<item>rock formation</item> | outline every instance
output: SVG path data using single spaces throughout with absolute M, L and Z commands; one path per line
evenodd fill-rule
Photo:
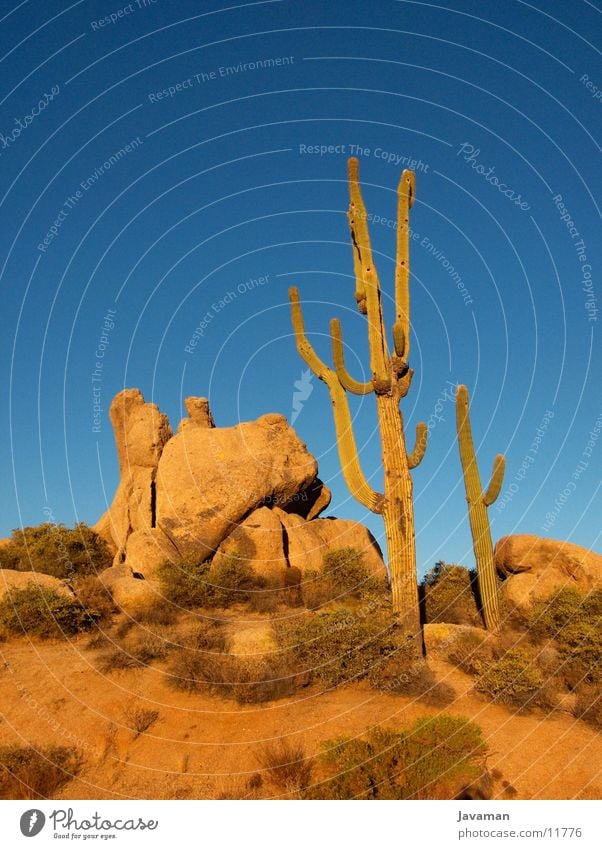
M 213 558 L 216 565 L 226 556 L 235 554 L 248 560 L 258 573 L 287 586 L 304 571 L 318 569 L 327 550 L 351 545 L 362 550 L 372 573 L 386 574 L 379 547 L 366 528 L 354 522 L 316 518 L 330 503 L 331 493 L 317 476 L 317 462 L 282 415 L 271 414 L 227 428 L 216 427 L 207 399 L 192 397 L 185 399 L 186 415 L 173 436 L 167 417 L 153 404 L 147 403 L 138 389 L 125 389 L 114 398 L 109 415 L 114 428 L 121 477 L 113 503 L 94 528 L 110 543 L 115 555 L 113 566 L 100 576 L 120 606 L 131 611 L 156 600 L 159 590 L 157 571 L 161 564 Z
M 158 463 L 165 445 L 172 435 L 167 417 L 161 413 L 156 405 L 145 402 L 141 392 L 137 389 L 126 389 L 115 396 L 108 413 L 114 430 L 120 472 L 120 482 L 111 507 L 95 526 L 95 530 L 116 550 L 118 562 L 124 560 L 126 547 L 130 535 L 137 531 L 145 532 L 156 526 L 156 479 Z
M 22 571 L 10 569 L 0 569 L 0 601 L 13 590 L 20 590 L 32 585 L 51 590 L 70 598 L 73 598 L 73 594 L 67 585 L 58 578 L 38 572 L 30 571 Z
M 195 424 L 193 417 L 165 446 L 159 462 L 157 476 L 157 525 L 171 540 L 182 557 L 204 559 L 213 555 L 224 538 L 254 510 L 263 505 L 276 506 L 294 503 L 304 491 L 314 483 L 317 475 L 317 463 L 282 415 L 268 414 L 252 422 L 245 422 L 233 427 L 215 428 Z
M 494 559 L 496 568 L 501 577 L 505 578 L 502 589 L 503 595 L 512 606 L 527 608 L 536 600 L 546 598 L 560 588 L 575 588 L 587 592 L 602 583 L 602 556 L 575 544 L 542 538 L 534 535 L 521 534 L 507 536 L 500 539 L 495 546 Z
M 354 521 L 338 519 L 307 519 L 275 507 L 271 509 L 262 507 L 252 512 L 222 543 L 215 554 L 214 563 L 218 564 L 224 556 L 235 553 L 254 563 L 255 570 L 266 576 L 281 576 L 283 568 L 295 567 L 301 573 L 320 570 L 325 552 L 346 547 L 353 547 L 363 553 L 365 565 L 372 574 L 384 578 L 386 574 L 381 551 L 375 539 L 366 527 Z

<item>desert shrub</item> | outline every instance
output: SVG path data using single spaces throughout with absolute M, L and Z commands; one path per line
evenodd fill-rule
M 460 795 L 465 787 L 473 783 L 482 774 L 486 747 L 481 729 L 475 724 L 461 717 L 442 715 L 437 717 L 421 718 L 407 730 L 397 731 L 376 727 L 371 729 L 361 738 L 342 737 L 324 743 L 318 761 L 322 778 L 304 793 L 306 798 L 323 799 L 453 799 Z
M 78 750 L 72 747 L 36 747 L 2 746 L 0 750 L 0 799 L 26 799 L 53 798 L 60 788 L 74 777 L 79 771 L 83 763 L 82 757 Z
M 208 561 L 197 563 L 165 564 L 158 570 L 163 594 L 168 601 L 181 608 L 188 609 L 203 607 L 225 607 L 231 604 L 242 602 L 248 602 L 253 593 L 263 589 L 265 582 L 261 577 L 255 574 L 248 562 L 234 555 L 222 559 L 218 565 L 214 566 Z
M 581 621 L 568 624 L 562 631 L 562 638 L 558 642 L 558 650 L 563 662 L 561 669 L 563 677 L 571 689 L 583 682 L 599 682 L 602 676 L 602 634 L 599 623 Z
M 223 607 L 238 603 L 248 602 L 256 592 L 262 591 L 266 584 L 265 579 L 254 572 L 249 562 L 235 555 L 229 555 L 221 559 L 219 563 L 211 568 L 208 574 L 208 579 L 210 583 L 210 597 L 212 606 Z
M 399 649 L 399 633 L 390 616 L 378 611 L 372 612 L 352 611 L 346 608 L 335 609 L 302 616 L 289 623 L 285 622 L 275 625 L 279 643 L 291 656 L 291 660 L 297 672 L 304 674 L 328 687 L 332 687 L 351 681 L 367 677 L 375 665 Z
M 210 621 L 203 623 L 183 641 L 182 645 L 170 652 L 170 659 L 167 670 L 170 682 L 174 688 L 191 693 L 199 692 L 234 699 L 241 703 L 259 703 L 282 697 L 293 692 L 298 682 L 290 671 L 290 666 L 284 656 L 271 655 L 249 656 L 232 655 L 227 653 L 227 640 L 224 630 L 217 624 Z
M 13 530 L 10 543 L 0 550 L 0 567 L 26 571 L 35 570 L 62 579 L 72 579 L 79 576 L 98 573 L 112 564 L 112 556 L 106 543 L 97 533 L 84 523 L 78 523 L 71 529 L 62 524 L 44 523 L 39 525 Z
M 99 661 L 98 668 L 103 674 L 107 674 L 116 671 L 138 668 L 144 665 L 142 661 L 129 651 L 120 646 L 104 653 L 103 653 Z
M 313 762 L 307 755 L 303 744 L 299 742 L 292 742 L 286 738 L 266 744 L 257 756 L 258 764 L 265 773 L 272 784 L 284 793 L 297 793 L 306 789 L 311 782 Z M 263 776 L 257 775 L 254 782 L 258 789 L 263 782 Z M 249 789 L 255 789 L 251 785 Z
M 141 706 L 129 706 L 124 712 L 124 722 L 134 735 L 135 739 L 150 729 L 156 723 L 159 718 L 159 711 Z
M 561 660 L 559 672 L 571 689 L 579 685 L 580 681 L 596 682 L 600 680 L 602 669 L 602 633 L 600 627 L 600 620 L 602 616 L 602 589 L 584 594 L 573 588 L 565 588 L 556 592 L 549 598 L 536 604 L 531 613 L 528 624 L 530 637 L 535 641 L 552 640 Z
M 188 609 L 205 606 L 208 602 L 209 594 L 209 587 L 207 577 L 210 567 L 210 563 L 206 561 L 200 563 L 186 562 L 175 564 L 169 562 L 162 565 L 158 571 L 158 575 L 161 585 L 162 593 L 168 601 L 181 608 Z
M 80 631 L 88 629 L 94 622 L 94 616 L 83 608 L 78 601 L 54 590 L 32 583 L 27 586 L 9 591 L 0 604 L 0 624 L 11 634 L 24 634 L 46 638 L 54 638 L 64 635 L 72 635 Z
M 161 600 L 142 606 L 136 612 L 135 619 L 135 623 L 153 626 L 168 626 L 173 624 L 177 621 L 179 613 L 178 609 L 168 601 Z
M 411 642 L 407 642 L 398 647 L 396 651 L 378 660 L 370 670 L 368 677 L 371 686 L 381 691 L 413 698 L 434 706 L 447 706 L 455 700 L 455 692 L 452 687 L 442 682 L 438 682 L 435 675 Z
M 535 706 L 539 703 L 538 697 L 541 693 L 544 682 L 542 677 L 533 660 L 528 653 L 521 649 L 512 649 L 504 654 L 501 658 L 492 663 L 482 663 L 475 687 L 477 691 L 486 695 L 495 701 L 522 707 Z
M 454 639 L 447 651 L 447 660 L 468 674 L 475 675 L 482 669 L 484 663 L 491 662 L 495 659 L 494 649 L 491 643 L 487 642 L 485 638 L 472 633 L 464 633 Z
M 292 693 L 298 684 L 284 661 L 274 656 L 244 657 L 196 649 L 184 648 L 172 654 L 168 670 L 172 687 L 191 693 L 203 693 L 233 699 L 242 704 L 249 703 L 261 703 L 284 697 Z
M 478 595 L 478 588 L 476 571 L 467 569 L 462 566 L 447 564 L 441 560 L 429 571 L 423 580 L 421 587 L 425 612 L 426 623 L 441 622 L 455 624 L 482 625 L 482 620 L 477 603 Z
M 366 566 L 363 552 L 355 548 L 348 546 L 337 549 L 332 549 L 324 555 L 321 570 L 312 570 L 303 574 L 302 593 L 303 603 L 310 609 L 314 610 L 333 601 L 348 601 L 352 599 L 363 599 L 369 594 L 382 593 L 387 589 L 384 577 L 380 579 L 370 573 Z
M 598 687 L 591 685 L 580 687 L 577 693 L 577 696 L 573 711 L 573 715 L 577 718 L 585 721 L 597 728 L 602 728 L 602 696 Z
M 108 673 L 117 670 L 130 669 L 147 666 L 156 660 L 164 660 L 171 649 L 175 647 L 171 632 L 165 630 L 154 632 L 133 625 L 123 636 L 113 639 L 107 634 L 100 646 L 106 650 L 100 655 L 98 664 L 101 672 Z
M 96 621 L 103 622 L 109 621 L 116 612 L 117 609 L 112 597 L 110 590 L 105 586 L 99 578 L 93 575 L 89 575 L 77 579 L 74 583 L 74 591 L 77 598 L 82 606 Z

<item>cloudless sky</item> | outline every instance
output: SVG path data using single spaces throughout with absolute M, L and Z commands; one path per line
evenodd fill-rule
M 135 385 L 178 425 L 186 395 L 207 395 L 218 425 L 229 426 L 274 411 L 292 417 L 296 381 L 305 388 L 295 428 L 316 458 L 334 497 L 329 514 L 365 522 L 382 542 L 381 522 L 352 499 L 341 476 L 327 389 L 318 380 L 307 380 L 291 334 L 288 285 L 300 287 L 309 337 L 325 360 L 331 358 L 327 324 L 334 315 L 342 318 L 349 368 L 359 378 L 368 376 L 366 327 L 353 299 L 352 258 L 347 226 L 346 159 L 357 153 L 389 328 L 395 253 L 396 186 L 402 169 L 415 160 L 417 194 L 412 213 L 411 298 L 414 383 L 402 406 L 410 443 L 418 420 L 429 422 L 430 442 L 423 464 L 414 472 L 419 570 L 423 572 L 439 559 L 473 565 L 450 387 L 461 381 L 470 391 L 473 428 L 484 485 L 496 452 L 508 458 L 502 499 L 489 510 L 495 538 L 512 532 L 533 533 L 599 547 L 602 420 L 600 352 L 602 12 L 587 0 L 425 3 L 412 0 L 223 2 L 41 2 L 0 0 L 0 268 L 2 291 L 1 533 L 43 520 L 45 507 L 56 522 L 95 521 L 113 496 L 119 470 L 107 410 L 116 391 Z M 373 485 L 380 488 L 380 455 L 373 396 L 351 400 L 362 464 Z M 99 375 L 97 352 L 107 314 L 112 317 Z M 95 431 L 94 398 L 103 409 Z M 203 329 L 195 348 L 189 342 L 198 326 Z

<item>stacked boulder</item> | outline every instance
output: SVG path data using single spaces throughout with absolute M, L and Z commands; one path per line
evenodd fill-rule
M 94 528 L 116 553 L 113 566 L 101 575 L 119 605 L 125 608 L 155 601 L 160 591 L 156 572 L 164 563 L 199 562 L 236 553 L 250 562 L 257 573 L 288 585 L 287 571 L 294 567 L 301 573 L 319 568 L 327 550 L 351 545 L 364 552 L 368 569 L 384 577 L 385 568 L 379 547 L 367 528 L 353 521 L 317 518 L 330 502 L 330 492 L 318 477 L 317 462 L 282 415 L 271 414 L 230 427 L 216 427 L 206 398 L 189 397 L 184 401 L 188 416 L 180 422 L 176 435 L 155 404 L 146 403 L 138 389 L 125 389 L 114 398 L 109 413 L 114 430 L 120 469 L 120 482 L 112 504 Z

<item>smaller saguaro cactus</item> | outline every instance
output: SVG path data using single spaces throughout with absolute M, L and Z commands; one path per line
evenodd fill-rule
M 459 384 L 456 396 L 456 414 L 458 441 L 468 508 L 469 517 L 476 563 L 479 589 L 487 629 L 494 630 L 499 625 L 500 617 L 499 598 L 493 556 L 493 547 L 487 509 L 497 499 L 502 485 L 505 468 L 505 457 L 499 453 L 494 459 L 492 475 L 486 491 L 482 489 L 471 429 L 468 391 L 466 386 Z

